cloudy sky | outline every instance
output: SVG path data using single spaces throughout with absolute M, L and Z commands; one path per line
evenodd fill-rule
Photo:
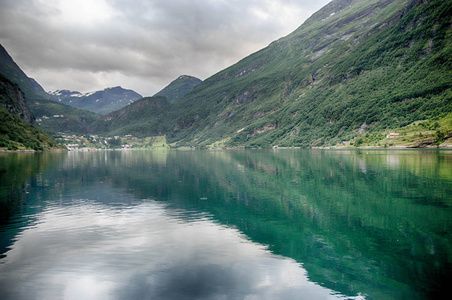
M 117 0 L 0 0 L 0 42 L 27 75 L 36 79 L 46 90 L 67 89 L 89 92 L 119 85 L 125 88 L 132 89 L 145 96 L 153 95 L 180 75 L 192 75 L 204 79 L 233 64 L 242 58 L 266 46 L 271 42 L 290 33 L 303 23 L 306 19 L 331 0 Z

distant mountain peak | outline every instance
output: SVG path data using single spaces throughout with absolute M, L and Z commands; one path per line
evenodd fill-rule
M 197 79 L 197 78 L 192 76 L 186 75 L 182 75 L 178 77 L 177 80 L 188 79 Z
M 119 109 L 139 99 L 144 98 L 140 95 L 132 90 L 125 89 L 120 86 L 110 87 L 100 91 L 89 92 L 84 94 L 78 91 L 64 90 L 60 90 L 50 91 L 49 94 L 56 97 L 59 102 L 78 108 L 87 110 L 101 114 L 106 114 Z
M 47 92 L 50 94 L 50 95 L 55 96 L 58 100 L 60 103 L 62 99 L 66 97 L 81 97 L 85 96 L 85 95 L 78 91 L 64 90 L 55 90 Z
M 103 91 L 112 90 L 128 90 L 126 89 L 125 89 L 120 86 L 116 86 L 114 87 L 109 87 L 104 89 Z

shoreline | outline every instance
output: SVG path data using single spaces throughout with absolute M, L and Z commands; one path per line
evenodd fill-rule
M 34 150 L 30 149 L 22 150 L 8 150 L 0 149 L 0 153 L 45 153 L 52 152 L 50 153 L 59 152 L 68 152 L 68 150 L 64 149 L 53 149 L 41 151 Z
M 159 150 L 163 149 L 168 150 L 266 150 L 301 150 L 305 149 L 328 150 L 452 150 L 452 143 L 447 145 L 427 146 L 420 147 L 408 146 L 390 146 L 386 147 L 382 146 L 364 146 L 356 147 L 344 146 L 316 147 L 304 148 L 295 146 L 293 147 L 276 147 L 276 146 L 269 148 L 250 148 L 240 147 L 218 148 L 193 148 L 187 149 L 183 147 L 179 148 L 165 148 L 145 149 L 141 148 L 131 149 L 99 149 L 87 151 L 73 151 L 65 149 L 55 149 L 40 151 L 30 149 L 24 150 L 10 150 L 0 149 L 0 153 L 47 153 L 70 152 L 85 152 L 108 151 L 121 151 L 126 150 L 130 151 L 141 150 Z
M 452 145 L 445 145 L 443 146 L 440 145 L 436 146 L 425 146 L 421 147 L 409 146 L 390 146 L 386 147 L 382 146 L 371 146 L 349 147 L 346 146 L 342 147 L 338 147 L 334 146 L 330 147 L 313 147 L 309 149 L 322 149 L 349 150 L 358 149 L 367 150 L 365 149 L 374 150 L 386 150 L 384 149 L 391 150 L 421 150 L 425 149 L 432 150 L 436 149 L 439 150 L 452 150 Z

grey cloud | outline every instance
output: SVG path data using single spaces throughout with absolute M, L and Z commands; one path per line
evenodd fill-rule
M 325 0 L 316 2 L 303 0 L 282 0 L 278 1 L 262 0 L 241 1 L 185 0 L 141 0 L 132 2 L 124 0 L 104 0 L 111 8 L 111 18 L 100 20 L 94 24 L 81 24 L 62 17 L 57 0 L 47 1 L 28 0 L 22 1 L 5 0 L 0 5 L 0 41 L 24 70 L 40 76 L 46 72 L 50 74 L 59 72 L 66 75 L 68 70 L 73 70 L 98 73 L 108 85 L 113 77 L 124 80 L 128 77 L 135 77 L 134 84 L 142 89 L 137 91 L 145 95 L 154 94 L 156 86 L 162 83 L 162 87 L 181 74 L 188 74 L 204 79 L 288 33 L 300 25 L 306 17 L 329 1 Z M 71 78 L 60 76 L 61 83 L 71 84 Z M 49 82 L 36 78 L 45 88 Z M 288 23 L 286 13 L 292 16 L 291 24 Z M 300 13 L 300 20 L 293 16 L 295 12 Z M 123 76 L 112 76 L 111 72 L 119 73 Z M 119 82 L 111 82 L 111 85 L 124 85 Z M 60 86 L 57 88 L 73 88 L 70 86 Z M 58 83 L 54 80 L 51 86 Z

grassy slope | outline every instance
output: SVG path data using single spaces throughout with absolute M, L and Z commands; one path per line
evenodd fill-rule
M 88 125 L 94 122 L 101 117 L 95 113 L 71 107 L 51 100 L 41 99 L 36 99 L 28 103 L 30 107 L 37 119 L 42 119 L 38 124 L 48 131 L 55 132 L 63 132 L 75 134 L 84 134 L 88 132 Z M 53 117 L 56 115 L 63 115 L 63 117 Z
M 406 126 L 398 128 L 391 128 L 391 130 L 382 131 L 378 131 L 370 133 L 366 133 L 359 136 L 350 141 L 345 141 L 336 147 L 346 147 L 350 146 L 361 147 L 407 147 L 411 148 L 432 147 L 436 147 L 437 146 L 447 148 L 452 147 L 452 113 L 448 113 L 445 117 L 439 118 L 438 117 L 426 120 L 416 121 Z M 400 136 L 392 137 L 387 137 L 391 133 L 398 133 Z
M 0 125 L 0 149 L 3 150 L 38 150 L 36 151 L 49 150 L 58 147 L 54 141 L 46 134 L 36 126 L 28 123 L 20 118 L 19 116 L 11 114 L 2 107 L 0 107 L 0 118 L 2 121 Z
M 450 28 L 451 1 L 434 1 L 424 4 L 417 4 L 407 9 L 405 1 L 355 1 L 351 7 L 341 0 L 331 3 L 314 15 L 294 33 L 273 43 L 268 47 L 252 55 L 201 83 L 194 92 L 180 100 L 174 108 L 172 117 L 160 120 L 167 125 L 169 141 L 178 145 L 208 146 L 223 140 L 227 146 L 269 147 L 274 145 L 307 147 L 333 145 L 358 136 L 360 128 L 372 132 L 407 125 L 414 121 L 443 116 L 452 110 L 450 89 L 452 84 Z M 178 124 L 174 126 L 169 120 L 176 119 Z

